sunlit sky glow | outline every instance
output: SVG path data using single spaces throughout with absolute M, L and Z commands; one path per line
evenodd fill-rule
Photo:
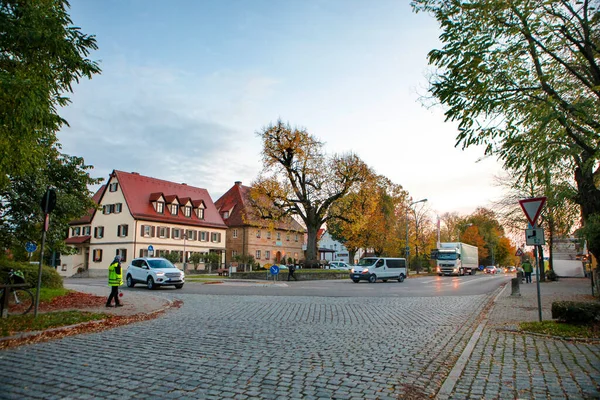
M 327 153 L 354 152 L 378 173 L 403 186 L 415 200 L 428 197 L 428 206 L 434 214 L 455 211 L 465 215 L 501 196 L 501 189 L 495 186 L 494 175 L 502 174 L 498 163 L 492 159 L 479 160 L 483 155 L 483 148 L 471 148 L 466 151 L 455 148 L 456 124 L 444 122 L 443 107 L 425 108 L 418 99 L 427 93 L 427 52 L 440 45 L 438 24 L 431 16 L 413 13 L 407 2 L 392 0 L 362 1 L 347 0 L 237 1 L 206 0 L 169 2 L 144 0 L 133 1 L 93 0 L 72 2 L 71 18 L 86 33 L 95 34 L 100 48 L 90 56 L 99 62 L 104 73 L 75 87 L 72 104 L 61 112 L 71 125 L 58 135 L 64 152 L 84 157 L 94 168 L 92 176 L 106 178 L 113 168 L 206 188 L 215 200 L 239 180 L 249 185 L 259 172 L 261 144 L 255 132 L 280 118 L 294 126 L 301 126 L 326 143 Z

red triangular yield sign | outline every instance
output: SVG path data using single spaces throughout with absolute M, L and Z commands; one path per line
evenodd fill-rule
M 516 252 L 515 256 L 523 256 L 523 252 L 521 248 L 518 248 Z
M 536 222 L 546 201 L 547 197 L 540 197 L 538 198 L 534 198 L 519 200 L 520 205 L 532 227 L 536 227 Z

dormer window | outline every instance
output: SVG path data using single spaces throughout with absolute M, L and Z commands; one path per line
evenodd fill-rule
M 157 202 L 156 205 L 156 209 L 157 213 L 163 214 L 164 212 L 164 202 Z
M 189 206 L 185 206 L 184 209 L 184 213 L 185 217 L 191 217 L 192 209 L 193 208 Z
M 178 204 L 171 204 L 170 209 L 172 215 L 177 215 L 178 213 Z
M 223 211 L 222 217 L 223 215 L 223 219 L 228 219 L 229 217 L 229 211 L 225 211 L 224 213 Z
M 205 211 L 203 208 L 198 208 L 197 210 L 197 214 L 199 219 L 204 220 L 205 216 L 204 210 Z

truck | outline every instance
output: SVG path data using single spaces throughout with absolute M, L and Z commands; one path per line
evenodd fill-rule
M 446 275 L 457 275 L 461 276 L 466 274 L 473 275 L 475 274 L 478 268 L 478 247 L 459 242 L 440 242 L 436 251 L 436 260 L 437 272 L 439 276 Z

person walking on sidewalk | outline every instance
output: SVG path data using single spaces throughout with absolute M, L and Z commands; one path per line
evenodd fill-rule
M 109 267 L 108 284 L 111 288 L 111 292 L 106 303 L 106 307 L 112 307 L 114 306 L 111 304 L 113 297 L 115 302 L 115 307 L 121 307 L 122 305 L 119 300 L 119 292 L 118 288 L 123 284 L 122 275 L 121 256 L 117 255 L 112 262 Z
M 291 277 L 292 278 L 293 277 L 295 281 L 297 281 L 297 277 L 295 275 L 296 266 L 294 264 L 290 264 L 288 271 L 289 271 L 288 276 L 288 280 L 289 282 Z
M 522 267 L 524 271 L 526 283 L 531 283 L 532 281 L 532 277 L 533 267 L 529 260 L 527 259 L 522 263 Z

